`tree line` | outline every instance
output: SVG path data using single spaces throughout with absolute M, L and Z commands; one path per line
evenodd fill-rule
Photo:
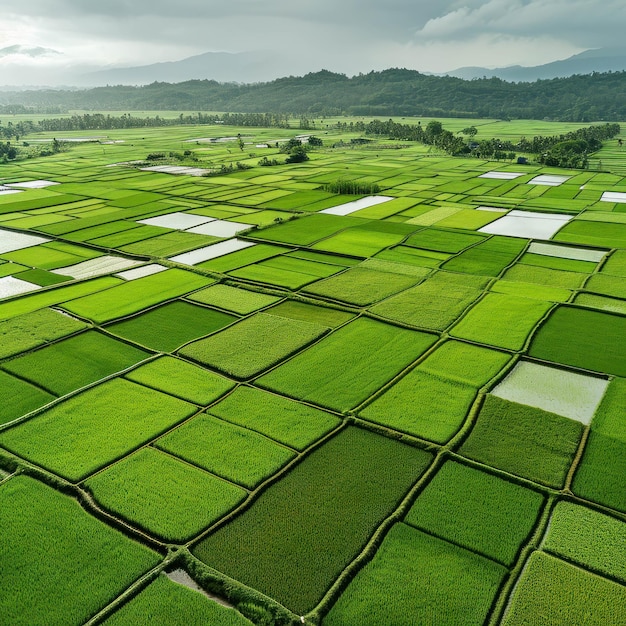
M 431 145 L 452 155 L 471 155 L 483 158 L 503 159 L 515 157 L 515 151 L 537 155 L 539 162 L 549 166 L 576 168 L 585 168 L 588 164 L 588 156 L 602 147 L 602 142 L 620 135 L 621 128 L 618 123 L 608 123 L 581 128 L 564 134 L 549 136 L 536 136 L 531 139 L 523 137 L 517 142 L 495 138 L 483 140 L 479 142 L 473 141 L 476 131 L 474 127 L 465 128 L 461 133 L 469 137 L 468 141 L 444 128 L 440 121 L 431 121 L 424 127 L 419 123 L 415 125 L 399 123 L 390 119 L 386 121 L 374 120 L 368 123 L 358 122 L 354 125 L 355 130 L 362 131 L 367 135 L 382 136 L 393 140 L 414 141 L 427 145 Z
M 195 80 L 174 84 L 157 82 L 144 86 L 112 86 L 81 90 L 43 90 L 0 93 L 0 106 L 9 107 L 18 105 L 35 110 L 76 109 L 95 111 L 118 110 L 156 110 L 231 111 L 264 115 L 265 111 L 306 117 L 326 115 L 458 117 L 512 119 L 544 119 L 579 122 L 626 119 L 626 72 L 610 72 L 517 83 L 509 82 L 496 78 L 465 80 L 454 77 L 425 75 L 413 70 L 390 69 L 351 77 L 323 70 L 300 77 L 286 77 L 269 82 L 244 85 L 206 80 Z
M 137 117 L 127 114 L 115 116 L 98 113 L 75 114 L 68 117 L 48 118 L 37 121 L 22 120 L 15 122 L 9 121 L 5 124 L 0 123 L 0 138 L 18 141 L 30 134 L 38 132 L 63 132 L 84 130 L 103 131 L 118 129 L 161 127 L 184 125 L 208 125 L 223 124 L 244 127 L 264 127 L 289 128 L 290 115 L 282 113 L 227 113 L 222 115 L 203 113 L 181 114 L 174 118 L 164 118 L 157 115 L 153 117 Z

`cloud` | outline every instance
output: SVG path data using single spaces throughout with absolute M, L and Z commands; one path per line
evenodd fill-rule
M 626 22 L 626 4 L 621 0 L 519 0 L 481 0 L 456 4 L 451 10 L 431 19 L 416 32 L 416 39 L 423 41 L 446 40 L 469 40 L 482 36 L 523 38 L 529 41 L 546 37 L 574 44 L 581 48 L 623 44 L 623 26 Z
M 133 29 L 137 38 L 148 41 L 163 29 L 157 27 L 157 33 L 151 32 L 150 27 L 162 23 L 194 25 L 200 23 L 209 28 L 214 23 L 233 23 L 233 34 L 237 23 L 246 30 L 259 19 L 266 24 L 274 23 L 278 26 L 286 22 L 318 30 L 320 26 L 341 30 L 345 33 L 380 34 L 385 33 L 393 39 L 409 39 L 412 33 L 440 13 L 442 4 L 411 0 L 387 0 L 386 4 L 376 0 L 297 0 L 231 0 L 218 2 L 209 0 L 109 0 L 105 2 L 86 2 L 82 0 L 26 0 L 8 12 L 42 26 L 52 20 L 56 27 L 65 31 L 72 28 L 84 32 L 99 32 L 103 27 L 112 28 Z M 276 30 L 271 36 L 279 40 L 283 33 Z
M 25 57 L 35 58 L 40 57 L 46 57 L 60 55 L 61 53 L 53 49 L 40 47 L 30 47 L 22 45 L 12 45 L 0 49 L 0 58 L 17 55 Z
M 406 67 L 427 71 L 445 71 L 464 65 L 484 65 L 535 64 L 563 58 L 588 48 L 622 44 L 620 28 L 626 21 L 626 2 L 617 0 L 545 0 L 386 0 L 264 0 L 108 0 L 104 3 L 81 0 L 23 0 L 6 9 L 0 27 L 0 47 L 18 44 L 62 50 L 64 61 L 109 65 L 139 65 L 182 58 L 209 51 L 241 52 L 267 49 L 305 63 L 311 72 L 323 68 L 350 74 L 388 67 Z M 42 55 L 41 64 L 56 62 Z

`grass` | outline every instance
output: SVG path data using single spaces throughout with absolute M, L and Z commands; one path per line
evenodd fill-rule
M 258 313 L 210 337 L 192 343 L 182 349 L 180 354 L 236 378 L 245 379 L 257 374 L 304 347 L 322 335 L 328 329 L 310 322 L 292 320 L 265 313 Z
M 403 524 L 395 524 L 372 560 L 360 571 L 324 620 L 324 626 L 342 626 L 346 624 L 406 624 L 408 619 L 417 624 L 445 624 L 463 626 L 481 625 L 485 622 L 499 586 L 506 573 L 505 568 L 485 558 Z
M 526 244 L 526 240 L 495 236 L 475 246 L 444 263 L 442 267 L 449 271 L 496 277 L 519 256 Z
M 3 590 L 0 594 L 0 613 L 6 623 L 28 626 L 35 624 L 62 625 L 85 622 L 115 598 L 138 577 L 158 564 L 161 558 L 158 554 L 135 542 L 86 513 L 76 501 L 26 476 L 17 476 L 0 485 L 0 518 L 3 530 L 0 539 L 0 547 Z
M 585 285 L 585 290 L 618 298 L 626 299 L 626 290 L 624 277 L 618 276 L 612 276 L 601 272 L 590 277 L 589 281 Z M 20 277 L 24 277 L 24 274 L 20 274 Z
M 623 358 L 622 342 L 626 336 L 626 317 L 598 311 L 574 307 L 560 306 L 550 316 L 535 335 L 529 349 L 529 355 L 543 359 L 599 372 L 604 372 L 622 376 L 626 376 L 626 362 Z M 567 342 L 562 341 L 562 337 L 569 337 Z
M 58 396 L 63 395 L 125 369 L 149 357 L 149 353 L 114 339 L 94 330 L 89 330 L 75 336 L 17 357 L 3 364 L 3 369 L 35 384 Z
M 12 356 L 81 330 L 88 326 L 84 323 L 52 309 L 47 308 L 0 322 L 0 359 Z
M 155 236 L 135 242 L 123 245 L 120 250 L 133 254 L 154 257 L 168 257 L 195 249 L 202 246 L 209 245 L 218 240 L 214 237 L 184 232 L 170 232 L 162 235 Z
M 597 266 L 598 262 L 566 258 L 549 254 L 535 253 L 532 252 L 533 248 L 531 247 L 529 252 L 525 253 L 520 259 L 520 263 L 526 265 L 530 265 L 558 270 L 591 274 Z M 552 244 L 543 244 L 548 246 Z
M 508 295 L 513 295 L 538 300 L 558 303 L 568 301 L 572 295 L 572 291 L 567 289 L 541 285 L 534 283 L 526 283 L 501 279 L 499 279 L 490 286 L 490 291 Z
M 447 231 L 434 228 L 426 228 L 408 238 L 405 245 L 416 248 L 421 248 L 438 252 L 453 253 L 458 253 L 470 246 L 481 242 L 485 239 L 484 235 L 465 233 L 454 231 Z
M 83 261 L 87 258 L 94 258 L 102 254 L 100 252 L 83 248 L 73 247 L 66 249 L 60 249 L 53 247 L 53 243 L 45 243 L 34 247 L 26 248 L 9 253 L 3 254 L 1 258 L 28 266 L 46 270 L 50 270 L 75 264 Z M 80 254 L 76 253 L 80 250 Z
M 167 303 L 126 320 L 121 321 L 108 326 L 107 330 L 118 336 L 155 350 L 163 352 L 170 352 L 193 340 L 217 331 L 237 320 L 235 316 L 179 300 Z
M 133 450 L 194 413 L 197 408 L 186 402 L 122 379 L 114 379 L 79 394 L 0 434 L 0 444 L 11 451 L 72 481 L 81 480 L 98 469 Z
M 261 230 L 257 230 L 252 234 L 255 240 L 263 240 L 302 246 L 308 246 L 319 240 L 332 235 L 345 228 L 361 223 L 361 219 L 344 216 L 337 216 L 322 214 L 313 214 Z
M 616 224 L 604 222 L 592 222 L 580 220 L 573 220 L 562 228 L 554 237 L 554 241 L 576 243 L 576 244 L 596 246 L 606 248 L 626 248 L 626 224 Z
M 515 626 L 519 624 L 550 624 L 556 626 L 568 626 L 575 623 L 583 623 L 590 626 L 601 626 L 620 623 L 626 611 L 626 587 L 600 577 L 542 552 L 534 552 L 530 557 L 523 571 L 502 622 L 503 626 Z
M 224 273 L 243 267 L 262 260 L 276 256 L 289 251 L 289 248 L 282 247 L 264 244 L 259 244 L 254 246 L 238 251 L 198 264 L 199 268 L 215 272 Z
M 508 567 L 514 563 L 522 545 L 530 535 L 545 500 L 540 493 L 523 487 L 517 484 L 459 463 L 449 461 L 445 463 L 414 503 L 406 517 L 405 522 L 427 532 L 490 558 Z
M 617 510 L 626 513 L 626 494 L 623 487 L 623 478 L 626 471 L 626 443 L 622 440 L 603 434 L 592 429 L 586 444 L 583 456 L 575 474 L 572 489 L 576 495 L 589 500 Z
M 335 328 L 345 323 L 353 318 L 356 315 L 342 310 L 291 300 L 285 300 L 285 301 L 273 307 L 269 311 L 271 314 L 290 319 L 312 322 L 330 328 Z
M 593 308 L 598 310 L 626 315 L 626 300 L 611 298 L 594 294 L 578 293 L 572 303 L 582 306 Z
M 137 312 L 143 309 L 180 296 L 210 284 L 215 281 L 181 269 L 170 269 L 159 273 L 119 285 L 109 290 L 76 299 L 63 306 L 70 312 L 82 317 L 90 319 L 98 323 L 102 323 Z
M 98 503 L 109 510 L 168 542 L 181 543 L 194 536 L 224 515 L 246 497 L 245 491 L 208 473 L 147 446 L 87 480 L 85 484 Z
M 391 297 L 371 308 L 372 313 L 391 320 L 421 328 L 437 330 L 444 330 L 473 302 L 480 296 L 481 290 L 487 282 L 483 279 L 445 272 L 437 272 L 419 285 L 412 287 L 401 293 Z
M 342 327 L 314 346 L 258 380 L 260 386 L 303 400 L 341 411 L 347 411 L 363 401 L 427 350 L 437 340 L 434 335 L 399 328 L 364 318 L 360 318 Z M 359 385 L 354 385 L 354 380 L 359 380 Z
M 298 614 L 308 612 L 317 604 L 328 587 L 362 548 L 377 525 L 392 511 L 409 488 L 430 462 L 431 456 L 425 452 L 356 428 L 347 428 L 310 455 L 279 482 L 266 491 L 242 514 L 193 548 L 194 554 L 209 565 L 263 592 Z M 298 515 L 298 521 L 294 524 L 294 515 Z
M 626 250 L 616 250 L 607 259 L 602 269 L 602 273 L 605 274 L 615 276 L 626 277 Z
M 584 281 L 588 278 L 587 274 L 555 269 L 533 265 L 527 265 L 520 262 L 509 269 L 503 274 L 502 279 L 510 281 L 543 285 L 551 287 L 570 289 L 577 289 L 581 287 Z
M 542 550 L 549 552 L 564 559 L 626 583 L 626 525 L 622 521 L 581 505 L 566 501 L 559 501 L 553 511 L 546 536 L 541 546 Z
M 279 297 L 269 295 L 221 284 L 217 284 L 197 292 L 188 297 L 190 300 L 236 313 L 240 315 L 246 315 L 280 301 Z
M 169 579 L 164 573 L 102 623 L 107 626 L 134 626 L 149 618 L 151 626 L 203 626 L 207 624 L 218 624 L 222 626 L 250 626 L 251 623 L 235 610 L 223 606 L 192 589 Z
M 204 407 L 213 402 L 233 388 L 235 383 L 212 372 L 183 360 L 167 356 L 163 356 L 127 373 L 125 377 L 130 380 Z
M 326 278 L 341 271 L 342 267 L 334 263 L 318 262 L 317 260 L 297 258 L 293 256 L 280 255 L 261 262 L 262 265 L 271 268 L 300 273 L 318 278 Z
M 525 344 L 528 336 L 539 321 L 546 313 L 550 309 L 551 303 L 531 299 L 517 296 L 497 293 L 488 293 L 451 329 L 450 334 L 456 337 L 468 340 L 512 350 L 521 350 Z
M 402 234 L 398 234 L 386 232 L 377 232 L 355 227 L 336 234 L 312 245 L 312 249 L 366 258 L 374 255 L 385 248 L 395 245 L 401 242 L 404 237 Z
M 43 292 L 30 295 L 8 302 L 0 303 L 0 321 L 36 311 L 43 308 L 62 304 L 92 294 L 98 294 L 122 283 L 122 279 L 111 277 L 103 277 L 67 286 L 60 286 Z
M 55 396 L 42 389 L 0 370 L 0 424 L 4 424 L 14 420 L 54 400 Z
M 505 400 L 489 394 L 486 398 L 470 435 L 460 449 L 460 453 L 467 457 L 551 487 L 560 488 L 563 484 L 576 452 L 583 430 L 582 423 L 535 408 Z
M 234 278 L 257 283 L 261 283 L 273 285 L 295 291 L 313 282 L 317 281 L 320 277 L 307 273 L 297 272 L 268 265 L 264 262 L 251 265 L 231 271 L 228 275 Z
M 305 291 L 314 295 L 344 302 L 362 307 L 379 301 L 414 285 L 422 279 L 429 271 L 425 270 L 421 276 L 410 276 L 384 271 L 378 271 L 362 267 L 354 267 L 339 275 L 317 282 L 305 289 Z
M 328 413 L 283 397 L 250 387 L 240 386 L 231 394 L 210 409 L 210 413 L 222 419 L 260 433 L 285 445 L 300 451 L 303 450 L 341 424 L 338 418 Z
M 296 456 L 294 451 L 280 445 L 263 436 L 248 429 L 225 422 L 209 415 L 199 415 L 158 440 L 155 445 L 164 450 L 210 472 L 251 490 L 262 481 L 268 478 Z
M 626 408 L 626 379 L 615 378 L 611 382 L 591 424 L 591 432 L 587 441 L 583 456 L 574 478 L 573 491 L 578 495 L 626 513 L 626 495 L 623 488 L 623 476 L 626 469 L 626 425 L 623 418 Z
M 457 342 L 447 342 L 360 412 L 363 418 L 406 433 L 437 443 L 445 443 L 454 435 L 462 424 L 477 394 L 479 388 L 491 379 L 505 365 L 509 358 L 507 354 Z

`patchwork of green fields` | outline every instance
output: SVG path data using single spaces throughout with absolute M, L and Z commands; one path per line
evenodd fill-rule
M 617 624 L 626 622 L 626 207 L 626 179 L 616 173 L 579 171 L 425 154 L 424 147 L 378 139 L 371 145 L 344 145 L 361 135 L 325 120 L 324 147 L 310 152 L 310 162 L 260 168 L 259 157 L 281 158 L 275 142 L 294 136 L 295 130 L 246 128 L 242 167 L 224 175 L 196 176 L 142 170 L 127 164 L 152 152 L 190 150 L 199 163 L 230 164 L 239 128 L 209 125 L 110 131 L 112 143 L 82 143 L 50 157 L 0 164 L 0 622 L 14 624 L 299 624 L 334 626 L 397 624 Z M 338 178 L 377 184 L 388 200 L 349 212 L 335 208 L 363 198 L 324 190 Z M 182 574 L 235 606 L 227 609 L 177 581 Z M 49 180 L 57 184 L 3 195 L 3 184 Z M 561 186 L 537 186 L 532 179 L 540 174 L 567 176 Z M 508 125 L 493 122 L 493 132 L 516 134 Z M 491 125 L 479 120 L 481 137 Z

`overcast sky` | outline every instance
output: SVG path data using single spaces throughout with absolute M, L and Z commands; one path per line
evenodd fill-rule
M 23 54 L 0 57 L 0 84 L 8 84 L 13 66 L 26 63 L 34 67 L 56 67 L 77 63 L 92 65 L 139 65 L 182 58 L 209 51 L 241 52 L 273 49 L 305 64 L 310 72 L 324 68 L 349 74 L 391 67 L 405 67 L 427 72 L 442 72 L 470 65 L 501 67 L 514 64 L 537 65 L 570 56 L 586 49 L 622 45 L 626 23 L 626 2 L 620 0 L 220 0 L 15 0 L 0 0 L 0 49 L 14 45 L 49 48 L 57 52 L 26 59 Z

